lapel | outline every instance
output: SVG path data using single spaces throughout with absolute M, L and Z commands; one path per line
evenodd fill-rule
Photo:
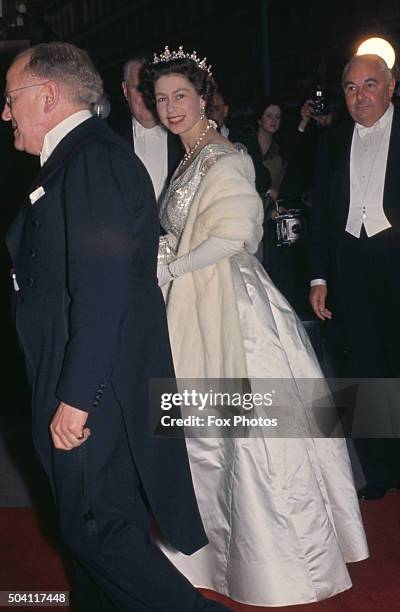
M 125 140 L 129 144 L 133 151 L 135 151 L 132 122 L 132 118 L 130 115 L 130 119 L 127 123 L 126 128 L 123 132 L 122 135 Z
M 86 140 L 91 133 L 100 131 L 104 124 L 103 120 L 93 117 L 82 123 L 68 133 L 59 143 L 41 169 L 32 187 L 32 191 L 39 186 L 44 186 L 60 169 L 65 163 L 81 145 L 84 140 Z
M 385 183 L 383 201 L 385 214 L 391 217 L 393 212 L 397 211 L 399 203 L 400 193 L 399 166 L 400 152 L 400 108 L 395 106 L 394 109 L 388 154 L 385 179 Z
M 41 185 L 46 192 L 46 185 L 53 176 L 62 168 L 65 163 L 81 145 L 83 141 L 93 137 L 93 132 L 96 132 L 103 127 L 103 120 L 94 117 L 80 124 L 70 132 L 61 140 L 39 172 L 30 189 L 30 194 Z M 14 262 L 15 261 L 26 222 L 31 209 L 31 203 L 27 196 L 16 218 L 8 229 L 6 237 L 7 247 Z
M 168 132 L 167 137 L 167 152 L 168 160 L 167 181 L 169 182 L 174 172 L 177 167 L 183 156 L 183 147 L 179 137 L 175 135 Z
M 350 199 L 350 164 L 351 148 L 354 126 L 354 121 L 346 121 L 341 129 L 340 136 L 337 140 L 337 147 L 334 156 L 334 166 L 333 170 L 335 178 L 334 187 L 336 194 L 331 194 L 338 217 L 339 223 L 345 225 L 348 215 Z

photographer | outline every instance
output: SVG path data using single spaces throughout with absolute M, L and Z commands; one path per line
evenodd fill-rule
M 286 135 L 289 145 L 284 146 L 286 161 L 282 161 L 278 193 L 271 193 L 270 203 L 266 210 L 264 253 L 264 265 L 274 282 L 296 311 L 305 325 L 317 354 L 321 357 L 319 326 L 315 324 L 315 317 L 311 310 L 308 300 L 309 285 L 308 280 L 308 240 L 306 235 L 295 241 L 296 236 L 291 236 L 292 224 L 297 223 L 295 218 L 286 220 L 286 226 L 292 240 L 282 245 L 277 239 L 278 223 L 285 224 L 285 219 L 281 216 L 287 214 L 289 210 L 294 209 L 293 213 L 298 215 L 299 222 L 307 224 L 312 202 L 311 194 L 317 153 L 320 141 L 331 126 L 335 116 L 333 109 L 327 106 L 322 95 L 306 99 L 300 110 L 300 123 Z M 276 221 L 279 214 L 281 219 Z M 271 172 L 273 179 L 275 172 Z
M 332 110 L 328 111 L 323 108 L 316 112 L 315 105 L 316 104 L 315 99 L 307 99 L 302 106 L 300 111 L 301 119 L 298 129 L 299 132 L 304 133 L 311 119 L 312 119 L 321 127 L 325 128 L 330 126 L 335 116 Z

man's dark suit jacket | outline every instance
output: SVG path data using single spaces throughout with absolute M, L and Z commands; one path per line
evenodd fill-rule
M 184 153 L 184 149 L 179 136 L 175 135 L 168 131 L 167 134 L 167 149 L 168 159 L 167 180 L 167 184 L 169 183 L 174 172 L 182 158 Z M 132 124 L 132 118 L 119 125 L 114 128 L 129 144 L 133 151 L 135 151 Z
M 324 279 L 328 281 L 328 296 L 331 305 L 333 291 L 335 320 L 339 320 L 348 352 L 347 360 L 351 376 L 373 378 L 399 377 L 400 365 L 398 357 L 400 330 L 397 306 L 400 302 L 398 283 L 400 255 L 400 109 L 395 107 L 390 136 L 383 199 L 384 212 L 392 227 L 369 239 L 361 238 L 360 244 L 345 232 L 350 202 L 350 157 L 354 123 L 349 117 L 339 126 L 335 125 L 326 132 L 327 139 L 319 151 L 315 190 L 313 199 L 310 243 L 311 247 L 311 279 Z M 366 478 L 368 486 L 387 488 L 399 485 L 399 462 L 400 452 L 398 439 L 385 439 L 396 435 L 396 408 L 387 392 L 388 387 L 374 386 L 370 404 L 363 399 L 359 414 L 368 415 L 361 418 L 363 424 L 369 423 L 372 438 L 356 438 L 355 442 Z M 382 439 L 374 437 L 377 430 L 386 432 Z M 357 256 L 361 251 L 365 258 L 364 262 Z M 367 253 L 371 254 L 375 261 L 370 262 Z M 378 414 L 378 421 L 374 424 L 374 414 Z M 381 427 L 381 423 L 387 423 L 387 429 Z M 376 389 L 381 396 L 377 401 Z
M 311 253 L 310 279 L 332 279 L 337 292 L 341 293 L 347 288 L 341 287 L 341 268 L 347 262 L 340 262 L 340 247 L 345 233 L 350 201 L 350 156 L 354 122 L 348 117 L 339 126 L 335 126 L 326 132 L 327 139 L 322 145 L 317 158 L 317 164 L 311 223 L 310 249 Z M 400 237 L 400 174 L 399 170 L 400 148 L 400 108 L 395 107 L 390 138 L 385 181 L 383 204 L 385 214 L 392 226 L 388 248 L 393 252 L 393 276 L 398 274 L 396 259 L 399 253 Z
M 61 401 L 88 412 L 108 410 L 102 399 L 104 389 L 111 386 L 124 414 L 131 449 L 142 484 L 163 536 L 177 548 L 189 554 L 207 543 L 194 495 L 184 439 L 154 438 L 149 428 L 149 378 L 173 377 L 173 371 L 163 298 L 157 282 L 156 267 L 159 233 L 156 203 L 150 179 L 142 164 L 129 148 L 101 119 L 91 118 L 73 129 L 58 145 L 42 168 L 32 188 L 43 187 L 45 194 L 32 205 L 28 199 L 8 233 L 8 245 L 20 290 L 17 297 L 16 322 L 19 338 L 23 348 L 32 389 L 33 427 L 34 443 L 50 479 L 53 449 L 48 430 L 50 419 Z

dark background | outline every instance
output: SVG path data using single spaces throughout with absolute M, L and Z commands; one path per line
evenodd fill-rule
M 101 73 L 114 106 L 120 101 L 121 66 L 130 55 L 150 53 L 161 50 L 166 43 L 173 49 L 182 43 L 186 49 L 196 49 L 201 57 L 205 55 L 213 66 L 215 76 L 223 91 L 231 100 L 234 106 L 256 105 L 263 96 L 272 92 L 291 104 L 299 104 L 314 86 L 316 72 L 333 89 L 337 86 L 344 63 L 354 52 L 361 40 L 371 35 L 386 37 L 395 47 L 400 31 L 400 2 L 396 0 L 336 0 L 332 2 L 309 0 L 304 3 L 291 0 L 169 0 L 24 0 L 0 0 L 3 15 L 0 19 L 0 41 L 28 40 L 33 43 L 49 40 L 63 40 L 71 42 L 87 50 Z M 8 59 L 1 50 L 1 71 L 2 75 Z

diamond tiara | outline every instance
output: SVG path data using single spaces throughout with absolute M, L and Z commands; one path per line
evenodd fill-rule
M 210 76 L 212 75 L 211 66 L 206 66 L 206 58 L 201 60 L 197 56 L 197 52 L 187 53 L 183 50 L 183 46 L 182 45 L 178 47 L 178 51 L 170 51 L 168 46 L 165 46 L 164 52 L 159 55 L 155 54 L 154 55 L 152 64 L 157 64 L 161 62 L 168 62 L 177 59 L 185 59 L 185 58 L 193 60 L 201 70 L 207 71 Z

